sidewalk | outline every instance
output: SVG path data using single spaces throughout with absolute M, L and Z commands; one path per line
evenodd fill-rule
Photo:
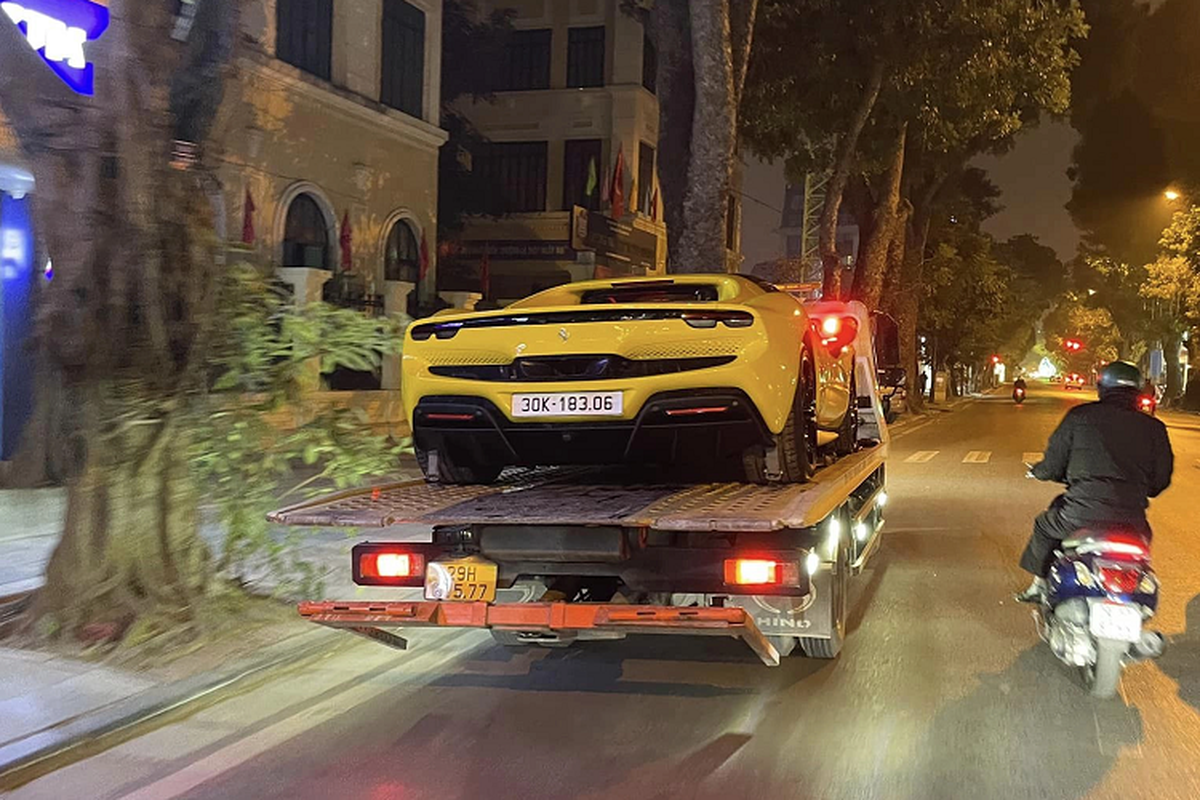
M 258 661 L 283 662 L 311 651 L 317 642 L 344 642 L 348 637 L 325 631 L 297 617 L 288 597 L 278 602 L 260 601 L 250 606 L 243 627 L 166 663 L 135 669 L 118 665 L 111 656 L 88 660 L 52 650 L 26 650 L 0 645 L 0 775 L 6 771 L 6 762 L 47 747 L 60 748 L 67 739 L 93 738 L 98 731 L 154 708 L 173 707 L 181 695 L 202 691 L 211 684 L 222 688 L 236 676 L 256 672 Z M 64 489 L 0 490 L 0 598 L 30 591 L 41 585 L 44 568 L 60 536 L 66 498 Z M 405 540 L 427 538 L 427 526 L 403 525 L 373 530 L 317 529 L 306 531 L 297 544 L 296 557 L 312 563 L 325 584 L 324 597 L 342 599 L 397 599 L 396 589 L 358 587 L 352 582 L 349 555 L 354 543 L 368 539 Z M 277 585 L 264 561 L 245 576 L 253 593 L 268 596 Z M 222 543 L 223 531 L 218 525 L 202 525 L 202 535 L 215 549 Z M 273 532 L 281 539 L 297 532 L 280 526 Z M 397 480 L 414 477 L 408 469 Z

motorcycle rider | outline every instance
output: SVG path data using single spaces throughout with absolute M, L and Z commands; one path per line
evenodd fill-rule
M 1027 388 L 1026 382 L 1023 377 L 1018 377 L 1013 384 L 1013 392 L 1014 398 L 1017 396 L 1018 392 L 1026 392 Z
M 1019 564 L 1034 576 L 1031 585 L 1016 597 L 1021 602 L 1039 602 L 1045 593 L 1047 576 L 1057 544 L 1084 528 L 1133 532 L 1149 540 L 1151 533 L 1145 514 L 1150 499 L 1159 495 L 1170 485 L 1174 458 L 1164 424 L 1138 411 L 1138 399 L 1143 380 L 1137 367 L 1127 362 L 1114 362 L 1104 367 L 1098 379 L 1099 402 L 1083 404 L 1071 409 L 1051 437 L 1042 461 L 1030 468 L 1027 477 L 1066 484 L 1066 491 L 1036 518 L 1032 535 Z

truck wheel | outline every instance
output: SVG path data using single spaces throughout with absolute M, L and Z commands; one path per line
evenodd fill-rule
M 801 351 L 800 380 L 795 393 L 793 404 L 781 433 L 775 436 L 775 450 L 778 455 L 779 483 L 804 483 L 814 475 L 817 461 L 816 386 L 815 370 L 810 350 L 806 343 Z M 743 454 L 743 465 L 746 482 L 764 485 L 773 482 L 765 451 L 756 448 Z
M 416 447 L 415 452 L 416 458 L 427 481 L 448 484 L 490 484 L 498 478 L 503 469 L 503 465 L 495 464 L 460 464 L 451 459 L 446 451 L 429 451 Z M 436 462 L 436 473 L 432 467 Z
M 830 659 L 838 658 L 844 641 L 850 565 L 849 558 L 849 547 L 846 539 L 849 525 L 845 523 L 834 564 L 835 571 L 831 578 L 830 623 L 831 634 L 829 638 L 804 637 L 800 639 L 800 644 L 806 656 L 811 658 Z
M 839 430 L 839 434 L 836 444 L 836 453 L 840 456 L 845 456 L 853 454 L 857 448 L 859 423 L 859 411 L 855 377 L 852 375 L 850 385 L 850 395 L 848 407 Z

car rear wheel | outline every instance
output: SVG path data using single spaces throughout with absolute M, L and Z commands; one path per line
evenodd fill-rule
M 815 369 L 810 351 L 806 344 L 801 353 L 800 380 L 783 431 L 774 437 L 774 455 L 769 458 L 765 448 L 755 448 L 742 455 L 745 478 L 749 483 L 763 484 L 775 482 L 788 483 L 804 483 L 815 474 L 817 459 L 816 385 Z
M 451 458 L 445 450 L 427 450 L 417 447 L 415 451 L 416 458 L 427 481 L 446 484 L 488 484 L 494 482 L 503 470 L 503 465 L 493 464 L 460 463 Z

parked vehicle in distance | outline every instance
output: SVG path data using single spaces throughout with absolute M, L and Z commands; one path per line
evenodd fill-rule
M 409 326 L 404 344 L 402 393 L 417 455 L 428 480 L 449 483 L 490 483 L 508 466 L 692 464 L 718 466 L 732 478 L 756 483 L 805 481 L 813 475 L 823 447 L 848 455 L 858 443 L 853 344 L 858 332 L 858 319 L 837 303 L 811 315 L 797 299 L 747 275 L 701 274 L 579 282 L 548 289 L 500 310 L 481 312 L 445 311 Z

